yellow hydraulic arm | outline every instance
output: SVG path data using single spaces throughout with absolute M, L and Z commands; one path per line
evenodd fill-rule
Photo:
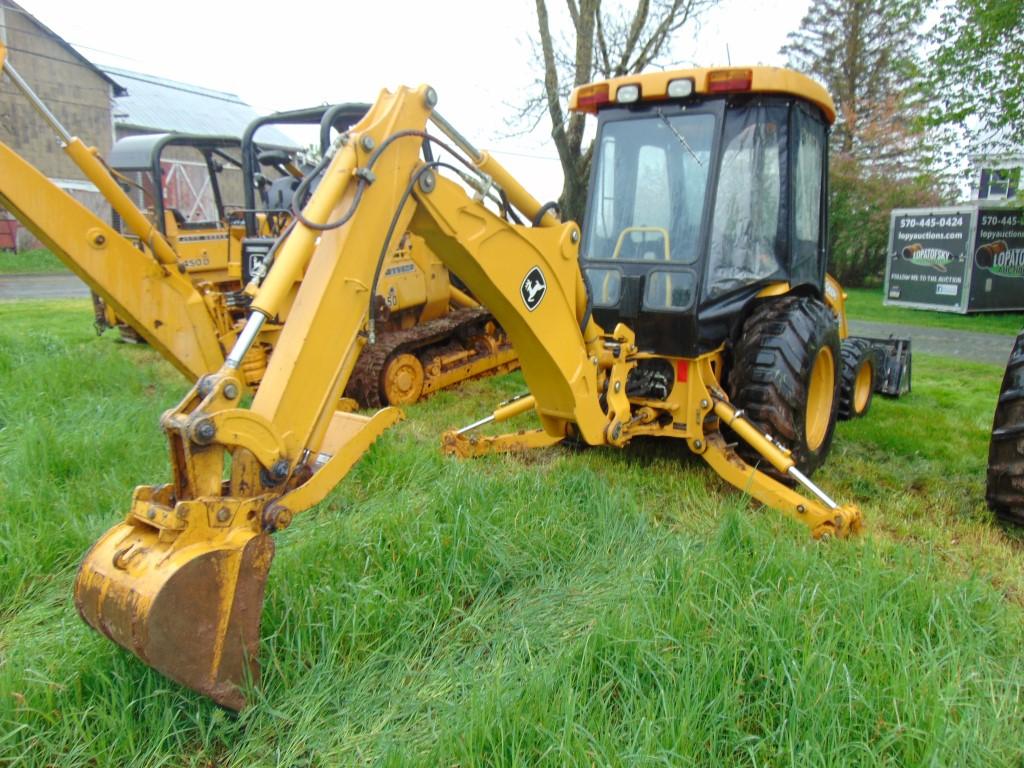
M 76 605 L 87 622 L 165 674 L 235 709 L 244 705 L 243 680 L 258 678 L 258 636 L 264 585 L 274 551 L 271 535 L 325 496 L 400 413 L 389 407 L 369 416 L 338 412 L 335 407 L 361 350 L 375 335 L 369 308 L 382 259 L 406 230 L 423 238 L 500 322 L 517 348 L 531 396 L 504 408 L 498 418 L 534 409 L 542 425 L 537 432 L 473 442 L 462 433 L 447 437 L 455 452 L 551 444 L 573 434 L 591 444 L 621 445 L 641 434 L 681 436 L 729 481 L 807 524 L 816 535 L 845 535 L 859 526 L 860 516 L 853 507 L 839 507 L 797 472 L 786 451 L 752 427 L 717 388 L 713 354 L 688 362 L 690 373 L 665 403 L 632 402 L 626 395 L 626 377 L 644 354 L 638 351 L 629 328 L 620 325 L 608 334 L 589 318 L 587 293 L 578 261 L 579 227 L 545 214 L 537 227 L 512 225 L 482 204 L 498 186 L 510 203 L 533 221 L 542 209 L 493 158 L 475 149 L 434 111 L 436 94 L 427 86 L 383 93 L 368 114 L 330 149 L 332 159 L 301 217 L 279 246 L 275 263 L 252 303 L 252 313 L 220 370 L 202 378 L 161 423 L 170 444 L 172 482 L 136 488 L 126 519 L 106 533 L 84 558 L 75 586 Z M 240 362 L 265 322 L 277 315 L 297 277 L 304 274 L 260 387 L 248 409 L 239 408 Z M 819 498 L 807 499 L 747 465 L 726 445 L 717 428 L 725 420 L 780 471 L 805 484 Z M 450 164 L 419 159 L 429 120 L 467 157 L 457 169 L 477 195 L 437 172 Z
M 135 234 L 149 246 L 151 253 L 144 252 L 53 183 L 9 147 L 0 142 L 0 204 L 8 210 L 172 364 L 193 382 L 206 372 L 217 369 L 224 360 L 224 341 L 214 319 L 214 309 L 186 275 L 180 273 L 173 250 L 142 212 L 132 202 L 96 155 L 96 151 L 70 135 L 7 61 L 5 49 L 0 45 L 2 72 L 22 91 L 59 137 L 66 153 L 96 186 Z

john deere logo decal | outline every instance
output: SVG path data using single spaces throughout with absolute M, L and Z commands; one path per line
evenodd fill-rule
M 521 286 L 521 295 L 525 305 L 529 311 L 535 310 L 542 300 L 546 292 L 546 281 L 543 273 L 538 267 L 534 267 L 525 277 Z
M 1015 278 L 1024 278 L 1024 248 L 1009 248 L 1005 241 L 1001 240 L 981 246 L 976 250 L 975 257 L 977 266 L 999 276 Z
M 948 251 L 938 248 L 927 248 L 920 244 L 907 245 L 902 251 L 902 258 L 915 265 L 930 267 L 940 272 L 946 272 L 946 265 L 956 260 L 954 255 Z

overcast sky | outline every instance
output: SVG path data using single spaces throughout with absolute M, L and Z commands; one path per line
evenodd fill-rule
M 537 73 L 530 42 L 536 29 L 535 4 L 529 0 L 433 0 L 429 2 L 380 1 L 319 3 L 306 0 L 230 2 L 184 0 L 163 4 L 116 2 L 112 0 L 18 0 L 20 4 L 92 61 L 236 93 L 262 112 L 340 101 L 372 101 L 381 88 L 430 82 L 440 93 L 439 111 L 479 146 L 491 150 L 540 199 L 555 199 L 561 188 L 560 170 L 545 122 L 529 135 L 514 135 L 515 106 L 524 100 Z M 807 10 L 810 0 L 723 0 L 718 7 L 674 40 L 671 64 L 679 66 L 733 64 L 783 64 L 778 51 Z M 554 24 L 564 23 L 561 0 L 548 0 Z

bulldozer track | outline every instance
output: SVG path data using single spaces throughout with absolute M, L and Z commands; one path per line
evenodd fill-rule
M 375 344 L 364 347 L 345 391 L 345 396 L 355 399 L 363 408 L 380 408 L 387 405 L 382 395 L 381 376 L 388 360 L 392 355 L 407 352 L 417 353 L 420 357 L 432 347 L 441 347 L 452 341 L 460 331 L 472 329 L 479 325 L 479 332 L 483 333 L 484 325 L 493 318 L 484 308 L 465 308 L 450 312 L 444 316 L 404 330 L 377 332 Z M 425 359 L 423 369 L 429 369 L 429 359 Z

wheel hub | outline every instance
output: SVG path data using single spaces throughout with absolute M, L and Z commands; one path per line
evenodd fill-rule
M 870 362 L 866 362 L 857 373 L 854 388 L 853 409 L 855 414 L 859 415 L 863 413 L 867 407 L 872 392 L 873 382 L 873 368 Z

